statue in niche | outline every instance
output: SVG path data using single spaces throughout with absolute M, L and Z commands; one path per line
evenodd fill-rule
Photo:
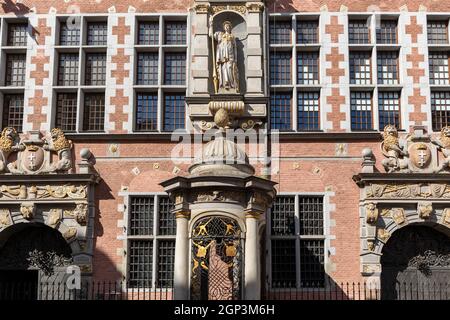
M 223 22 L 223 31 L 213 32 L 213 20 L 211 16 L 209 23 L 209 35 L 212 39 L 213 57 L 214 64 L 213 73 L 213 77 L 215 93 L 239 93 L 239 78 L 237 62 L 237 48 L 235 36 L 231 33 L 232 29 L 232 23 L 228 21 Z M 214 39 L 219 44 L 215 47 Z

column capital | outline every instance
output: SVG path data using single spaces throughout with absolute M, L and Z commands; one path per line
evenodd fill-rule
M 184 219 L 189 219 L 190 217 L 190 212 L 188 211 L 180 211 L 175 213 L 175 218 L 177 219 L 186 218 Z
M 246 220 L 247 219 L 248 219 L 252 218 L 258 220 L 259 220 L 259 219 L 261 215 L 261 213 L 254 211 L 249 211 L 245 213 Z

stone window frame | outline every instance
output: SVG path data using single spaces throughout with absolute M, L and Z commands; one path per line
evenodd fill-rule
M 55 44 L 52 50 L 54 50 L 54 59 L 58 62 L 53 64 L 53 79 L 51 79 L 53 88 L 52 95 L 52 111 L 51 126 L 55 126 L 57 122 L 58 112 L 58 94 L 76 94 L 77 98 L 76 105 L 76 118 L 71 117 L 75 123 L 71 123 L 71 127 L 75 126 L 75 130 L 70 133 L 105 133 L 106 121 L 106 109 L 109 104 L 106 94 L 106 85 L 109 77 L 107 63 L 108 59 L 107 52 L 108 44 L 96 45 L 89 45 L 87 41 L 88 24 L 93 23 L 106 23 L 108 28 L 109 22 L 109 14 L 99 14 L 93 15 L 86 14 L 77 17 L 75 21 L 70 20 L 68 23 L 75 23 L 79 22 L 79 44 L 71 42 L 61 46 L 61 25 L 67 22 L 71 16 L 67 15 L 57 15 L 53 40 Z M 85 123 L 86 116 L 85 115 L 85 96 L 91 94 L 100 94 L 104 95 L 105 107 L 103 118 L 99 120 L 103 122 L 103 129 L 94 131 L 88 130 L 84 130 L 88 127 Z M 59 56 L 68 53 L 78 55 L 78 62 L 77 83 L 69 85 L 61 85 L 58 81 Z M 104 74 L 99 77 L 105 80 L 103 84 L 99 83 L 87 84 L 85 72 L 87 69 L 87 60 L 89 54 L 105 54 L 105 67 L 101 69 Z
M 334 220 L 330 220 L 330 215 L 333 210 L 334 206 L 330 201 L 330 197 L 335 194 L 331 192 L 281 192 L 276 195 L 279 196 L 290 196 L 295 197 L 295 216 L 298 221 L 299 207 L 299 197 L 323 197 L 323 235 L 317 236 L 307 236 L 299 235 L 299 222 L 296 222 L 296 235 L 287 237 L 296 238 L 296 284 L 295 288 L 285 288 L 288 292 L 294 289 L 307 292 L 325 290 L 330 286 L 329 276 L 330 268 L 330 256 L 335 254 L 334 249 L 331 245 L 331 241 L 334 237 L 331 233 L 330 229 L 333 225 Z M 321 240 L 324 244 L 324 287 L 300 287 L 301 281 L 300 276 L 301 272 L 300 251 L 300 240 Z M 284 289 L 280 288 L 272 287 L 271 239 L 274 239 L 271 233 L 271 212 L 269 208 L 267 212 L 266 225 L 266 276 L 268 289 L 270 290 L 274 289 L 278 291 Z M 275 239 L 287 239 L 283 236 L 279 236 Z
M 15 127 L 18 132 L 22 132 L 24 124 L 24 111 L 26 108 L 25 85 L 29 71 L 29 57 L 28 53 L 29 47 L 33 42 L 31 38 L 31 26 L 27 17 L 1 16 L 0 20 L 0 69 L 1 73 L 0 78 L 0 117 L 4 125 L 6 125 L 5 120 L 8 116 L 5 106 L 7 102 L 6 99 L 9 95 L 20 95 L 23 102 L 22 105 L 22 114 L 18 116 L 22 118 Z M 7 83 L 8 63 L 8 56 L 13 56 L 15 55 L 24 56 L 24 63 L 23 74 L 25 81 L 22 83 Z M 17 45 L 9 41 L 9 25 L 26 25 L 26 31 L 25 35 L 26 39 L 26 43 L 20 43 Z
M 159 215 L 158 211 L 159 205 L 159 199 L 162 197 L 168 197 L 167 193 L 163 192 L 154 192 L 150 193 L 146 192 L 128 192 L 124 195 L 124 212 L 122 228 L 123 233 L 120 239 L 123 240 L 124 248 L 123 246 L 124 253 L 123 264 L 123 278 L 124 282 L 128 283 L 128 291 L 132 291 L 138 289 L 143 291 L 141 292 L 160 292 L 161 287 L 164 291 L 170 292 L 174 289 L 169 286 L 158 287 L 157 284 L 155 287 L 158 271 L 158 257 L 159 255 L 158 250 L 159 248 L 158 241 L 173 241 L 173 250 L 175 250 L 176 231 L 174 235 L 161 235 L 157 234 L 159 229 Z M 130 242 L 134 240 L 138 240 L 152 241 L 152 264 L 151 287 L 137 286 L 131 286 L 130 281 L 129 272 Z M 129 225 L 131 205 L 131 197 L 152 197 L 154 202 L 153 209 L 153 223 L 152 227 L 153 231 L 153 235 L 136 235 L 134 236 L 129 234 Z
M 325 104 L 325 97 L 322 93 L 323 77 L 323 71 L 320 65 L 325 59 L 321 44 L 321 36 L 324 32 L 322 24 L 323 15 L 319 13 L 273 13 L 269 15 L 269 23 L 276 23 L 276 21 L 291 22 L 291 39 L 290 43 L 269 43 L 268 57 L 269 65 L 269 76 L 271 76 L 270 59 L 271 54 L 276 53 L 289 53 L 291 57 L 290 76 L 290 84 L 273 84 L 269 80 L 269 91 L 273 94 L 282 94 L 287 93 L 291 94 L 291 114 L 290 129 L 283 129 L 283 131 L 292 132 L 306 132 L 311 130 L 301 130 L 298 126 L 298 91 L 319 92 L 319 106 L 321 106 Z M 298 55 L 303 53 L 316 53 L 318 57 L 318 80 L 310 84 L 300 84 L 298 77 Z M 298 30 L 298 25 L 302 22 L 310 22 L 317 23 L 317 32 L 316 43 L 307 43 L 301 42 L 297 34 Z M 319 127 L 316 131 L 322 131 L 326 117 L 323 113 L 325 111 L 319 107 Z
M 181 94 L 186 96 L 187 92 L 189 68 L 188 58 L 190 49 L 188 45 L 191 39 L 190 16 L 183 13 L 166 13 L 144 14 L 139 13 L 134 16 L 135 24 L 133 38 L 134 53 L 132 57 L 132 63 L 133 67 L 129 75 L 133 81 L 133 112 L 133 118 L 132 131 L 135 133 L 166 133 L 171 131 L 165 130 L 165 122 L 164 117 L 165 113 L 165 96 L 168 94 Z M 148 94 L 157 94 L 157 121 L 156 128 L 139 128 L 137 123 L 138 117 L 137 99 L 140 94 Z M 140 53 L 145 53 L 148 52 L 156 53 L 158 57 L 157 83 L 153 84 L 138 84 L 138 58 Z M 166 84 L 165 64 L 166 58 L 166 54 L 185 54 L 186 58 L 185 67 L 185 79 L 184 83 L 170 84 Z M 186 43 L 182 44 L 167 44 L 165 39 L 166 35 L 166 25 L 172 22 L 176 24 L 184 22 L 186 25 Z M 149 22 L 158 23 L 158 44 L 145 44 L 139 43 L 140 27 L 144 22 Z M 188 130 L 189 119 L 185 103 L 184 122 L 185 127 L 177 130 Z

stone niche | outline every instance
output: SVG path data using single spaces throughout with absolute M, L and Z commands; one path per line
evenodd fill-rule
M 197 0 L 189 12 L 192 25 L 191 40 L 192 48 L 190 52 L 191 70 L 189 77 L 188 94 L 186 100 L 189 106 L 189 114 L 196 128 L 203 130 L 208 129 L 217 108 L 211 107 L 210 102 L 219 103 L 223 108 L 228 102 L 243 107 L 236 115 L 240 127 L 245 129 L 253 126 L 266 116 L 267 96 L 264 79 L 265 67 L 263 63 L 264 59 L 264 3 L 260 1 L 203 1 Z M 216 51 L 220 40 L 210 36 L 225 30 L 223 24 L 226 20 L 232 24 L 231 34 L 236 43 L 237 65 L 239 83 L 237 92 L 233 90 L 227 91 L 219 88 L 215 79 L 220 82 L 220 73 L 216 67 L 217 57 Z M 226 110 L 233 116 L 232 110 Z M 214 72 L 216 68 L 216 79 Z

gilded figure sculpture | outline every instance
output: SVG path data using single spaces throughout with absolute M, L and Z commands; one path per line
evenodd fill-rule
M 444 159 L 441 165 L 437 168 L 436 172 L 440 172 L 446 169 L 450 169 L 450 126 L 446 126 L 441 129 L 441 131 L 440 136 L 438 140 L 432 139 L 431 142 L 437 146 L 438 150 L 442 152 Z
M 11 153 L 25 150 L 25 146 L 21 144 L 20 145 L 19 136 L 17 132 L 13 127 L 7 127 L 2 130 L 0 138 L 0 156 L 1 154 L 0 163 L 0 173 L 11 172 L 17 167 L 15 162 L 8 163 L 8 158 Z
M 402 159 L 408 156 L 408 152 L 401 147 L 399 141 L 398 132 L 396 127 L 392 125 L 388 125 L 384 128 L 383 137 L 383 141 L 381 145 L 381 149 L 383 154 L 387 157 L 387 159 L 383 159 L 382 164 L 386 171 L 390 173 L 396 171 L 407 170 L 408 166 L 408 159 Z

